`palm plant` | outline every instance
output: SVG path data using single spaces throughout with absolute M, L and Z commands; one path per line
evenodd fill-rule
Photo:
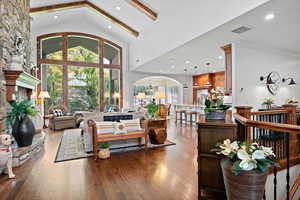
M 21 121 L 27 115 L 31 116 L 35 116 L 36 115 L 36 111 L 35 111 L 31 101 L 27 100 L 24 100 L 20 102 L 14 101 L 11 102 L 11 106 L 12 108 L 10 112 L 9 111 L 6 117 L 6 121 L 9 126 L 13 126 L 13 125 L 17 119 L 18 120 Z

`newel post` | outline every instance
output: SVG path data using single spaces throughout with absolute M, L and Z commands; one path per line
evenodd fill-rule
M 297 118 L 296 113 L 297 107 L 296 105 L 286 104 L 282 106 L 288 113 L 287 114 L 287 119 L 286 123 L 289 124 L 293 125 L 297 125 Z M 293 156 L 297 156 L 298 154 L 298 150 L 297 152 L 298 146 L 298 142 L 297 135 L 295 134 L 290 134 L 290 155 Z
M 248 141 L 248 142 L 252 141 L 251 127 L 249 127 L 242 125 L 239 124 L 238 131 L 240 133 L 238 133 L 241 139 L 244 140 Z M 247 119 L 251 119 L 251 110 L 254 108 L 250 106 L 236 106 L 235 108 L 238 114 L 242 116 Z

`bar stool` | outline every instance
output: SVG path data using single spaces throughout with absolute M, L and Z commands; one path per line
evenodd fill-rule
M 197 113 L 198 115 L 197 111 L 187 110 L 189 111 L 185 111 L 186 119 L 186 124 L 187 122 L 187 115 L 190 115 L 190 121 L 191 125 L 193 122 L 197 122 Z M 195 117 L 195 121 L 193 121 L 193 114 Z
M 185 110 L 175 110 L 175 117 L 176 115 L 175 119 L 177 123 L 178 118 L 178 114 L 180 114 L 180 119 L 181 123 L 183 119 L 182 118 L 182 114 L 185 114 Z

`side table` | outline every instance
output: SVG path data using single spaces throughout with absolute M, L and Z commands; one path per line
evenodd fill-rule
M 51 115 L 47 115 L 43 116 L 43 121 L 44 119 L 43 126 L 44 129 L 47 128 L 49 127 L 46 125 L 46 120 L 48 120 L 53 116 Z
M 165 119 L 154 120 L 150 119 L 148 122 L 148 133 L 151 144 L 163 144 L 165 141 L 167 137 L 167 120 Z

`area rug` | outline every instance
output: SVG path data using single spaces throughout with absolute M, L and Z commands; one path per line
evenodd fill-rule
M 69 130 L 65 130 L 60 142 L 56 156 L 54 163 L 55 162 L 60 162 L 78 159 L 85 158 L 89 157 L 94 155 L 91 153 L 86 153 L 84 149 L 83 140 L 83 138 L 81 134 L 81 129 L 73 129 Z M 123 152 L 133 151 L 140 150 L 144 148 L 144 145 L 140 146 L 135 143 L 126 142 L 126 146 L 118 147 L 113 147 L 116 145 L 112 145 L 110 149 L 111 154 L 113 154 Z M 172 145 L 176 145 L 176 143 L 166 140 L 164 144 L 156 145 L 150 143 L 148 144 L 148 148 L 156 148 L 168 146 Z

